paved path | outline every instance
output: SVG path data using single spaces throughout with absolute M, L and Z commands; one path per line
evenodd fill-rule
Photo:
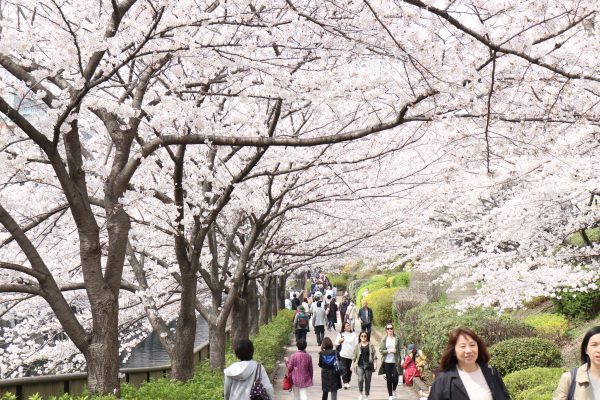
M 309 390 L 309 400 L 320 400 L 322 395 L 321 384 L 321 370 L 318 366 L 318 358 L 319 346 L 317 345 L 316 338 L 311 325 L 311 331 L 307 336 L 307 347 L 306 351 L 312 356 L 313 364 L 313 381 L 314 385 Z M 388 400 L 388 396 L 386 382 L 383 375 L 381 376 L 374 372 L 372 379 L 369 400 Z M 282 379 L 285 374 L 285 365 L 282 359 L 278 367 L 274 384 L 275 390 L 275 400 L 293 400 L 293 393 L 281 390 Z M 355 374 L 353 374 L 351 380 L 349 389 L 339 389 L 337 399 L 340 400 L 357 400 L 359 395 L 357 382 Z M 399 385 L 396 392 L 397 400 L 419 400 L 416 393 L 413 389 L 403 385 Z M 292 353 L 296 351 L 295 338 L 292 338 L 291 343 L 285 348 L 285 356 L 289 357 Z M 326 332 L 326 336 L 330 337 L 333 342 L 338 332 Z M 372 342 L 378 350 L 379 345 L 374 336 L 377 335 L 372 335 Z M 378 364 L 381 360 L 381 356 L 378 354 Z M 330 400 L 331 396 L 327 397 Z

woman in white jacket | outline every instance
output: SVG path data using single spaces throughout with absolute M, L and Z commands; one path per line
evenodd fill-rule
M 260 375 L 260 380 L 269 395 L 269 399 L 274 400 L 274 391 L 265 368 L 260 364 L 252 360 L 254 348 L 252 341 L 243 338 L 236 343 L 234 351 L 240 361 L 233 364 L 224 370 L 225 381 L 224 382 L 224 400 L 230 400 L 249 399 L 254 380 L 256 374 Z
M 343 332 L 339 333 L 336 338 L 335 343 L 336 347 L 341 345 L 339 352 L 340 359 L 344 366 L 344 373 L 342 377 L 343 385 L 344 389 L 348 389 L 350 386 L 350 382 L 352 374 L 351 366 L 354 355 L 354 351 L 358 343 L 358 336 L 353 330 L 349 321 L 344 324 Z

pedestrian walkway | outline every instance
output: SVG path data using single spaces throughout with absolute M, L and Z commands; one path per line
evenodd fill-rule
M 318 354 L 320 349 L 317 343 L 316 338 L 311 326 L 311 331 L 307 336 L 307 347 L 306 351 L 312 356 L 313 364 L 313 381 L 314 385 L 309 389 L 309 400 L 320 400 L 322 395 L 321 384 L 321 370 L 318 366 Z M 371 386 L 371 392 L 369 396 L 369 400 L 387 400 L 388 396 L 386 382 L 383 375 L 378 375 L 374 371 Z M 290 392 L 281 390 L 282 382 L 282 378 L 285 376 L 286 370 L 285 364 L 282 359 L 278 367 L 274 384 L 275 390 L 275 400 L 292 400 L 294 395 Z M 351 380 L 349 389 L 340 389 L 337 394 L 337 400 L 357 400 L 359 395 L 357 382 L 355 374 L 353 374 Z M 413 389 L 400 384 L 397 389 L 396 396 L 397 400 L 419 400 L 416 393 Z M 297 350 L 295 342 L 295 338 L 293 338 L 291 344 L 286 347 L 284 355 L 288 357 Z M 326 331 L 326 335 L 334 341 L 337 333 L 333 331 L 330 332 Z M 378 350 L 379 346 L 373 334 L 372 342 Z M 381 357 L 378 353 L 378 366 L 380 365 Z

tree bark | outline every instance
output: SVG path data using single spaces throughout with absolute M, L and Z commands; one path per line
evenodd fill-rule
M 252 335 L 258 333 L 259 323 L 259 300 L 257 294 L 257 286 L 256 279 L 254 279 L 249 282 L 248 287 L 248 297 L 247 295 L 248 303 L 249 319 L 248 323 L 249 327 L 249 334 Z
M 196 300 L 197 278 L 191 269 L 181 276 L 181 285 L 182 289 L 180 309 L 176 327 L 176 331 L 174 347 L 171 357 L 172 366 L 171 377 L 173 379 L 185 382 L 193 377 L 195 368 L 194 361 L 194 347 L 196 332 L 197 319 L 195 307 Z
M 263 325 L 269 322 L 270 308 L 269 301 L 270 285 L 271 277 L 265 276 L 262 283 L 263 291 L 262 295 L 260 297 L 260 306 L 259 321 L 259 325 Z
M 94 312 L 93 331 L 91 342 L 84 353 L 87 365 L 87 369 L 88 377 L 87 381 L 89 392 L 96 394 L 107 394 L 111 393 L 119 396 L 120 383 L 118 378 L 119 366 L 118 310 L 118 298 L 111 296 L 108 292 L 102 303 L 102 307 Z
M 226 327 L 225 323 L 221 324 L 216 324 L 218 325 L 209 324 L 209 339 L 210 347 L 209 349 L 210 365 L 212 368 L 220 370 L 223 369 L 225 362 L 225 351 L 226 331 Z
M 240 293 L 236 295 L 236 299 L 232 309 L 231 320 L 231 331 L 232 343 L 236 343 L 239 339 L 249 339 L 250 334 L 249 323 L 249 303 L 247 299 L 248 290 L 246 285 L 245 289 Z

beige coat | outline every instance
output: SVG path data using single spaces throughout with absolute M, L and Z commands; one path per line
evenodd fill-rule
M 579 367 L 575 378 L 576 382 L 574 396 L 574 400 L 593 400 L 592 395 L 592 391 L 589 380 L 587 363 Z M 553 394 L 552 400 L 567 400 L 571 378 L 570 370 L 562 374 L 557 388 Z

